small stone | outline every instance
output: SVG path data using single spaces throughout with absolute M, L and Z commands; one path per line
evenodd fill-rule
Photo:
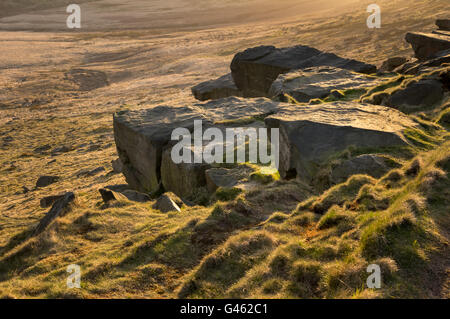
M 127 198 L 123 195 L 119 193 L 108 189 L 102 188 L 98 190 L 99 191 L 103 200 L 105 204 L 107 204 L 112 201 L 126 200 Z
M 123 170 L 123 164 L 119 157 L 118 159 L 114 160 L 111 161 L 112 166 L 114 173 L 121 174 Z
M 40 176 L 36 183 L 36 188 L 39 188 L 48 186 L 57 182 L 61 179 L 60 178 L 59 176 Z
M 87 152 L 91 152 L 96 151 L 100 149 L 101 149 L 101 145 L 97 144 L 94 144 L 90 146 L 89 147 L 87 150 Z
M 153 206 L 153 208 L 160 211 L 164 213 L 173 212 L 181 212 L 180 208 L 167 194 L 163 194 L 158 198 L 156 202 Z

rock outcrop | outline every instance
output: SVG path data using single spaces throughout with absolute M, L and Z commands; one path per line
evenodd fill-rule
M 274 99 L 288 103 L 287 95 L 293 98 L 298 102 L 308 102 L 313 99 L 317 98 L 321 99 L 329 96 L 332 90 L 361 89 L 377 85 L 381 81 L 374 77 L 370 77 L 366 75 L 337 68 L 324 66 L 320 67 L 307 68 L 303 70 L 299 70 L 279 75 L 272 85 L 269 91 L 269 96 Z
M 450 49 L 450 36 L 442 34 L 411 32 L 407 33 L 405 38 L 408 43 L 410 43 L 415 53 L 416 58 L 422 61 L 430 58 L 437 54 L 438 52 Z
M 123 165 L 119 157 L 118 159 L 112 160 L 111 163 L 113 171 L 113 172 L 117 174 L 122 173 L 123 169 Z
M 277 78 L 281 74 L 300 69 L 317 66 L 332 66 L 352 71 L 363 73 L 376 73 L 376 67 L 372 65 L 354 60 L 342 58 L 332 53 L 326 53 L 311 47 L 305 46 L 297 46 L 279 49 L 272 46 L 261 46 L 259 47 L 251 48 L 237 54 L 234 58 L 231 64 L 231 69 L 233 78 L 236 85 L 243 93 L 244 97 L 254 97 L 267 96 L 270 88 L 272 84 Z
M 211 167 L 209 164 L 201 163 L 183 163 L 175 164 L 171 158 L 171 149 L 169 146 L 163 153 L 161 167 L 161 181 L 165 190 L 169 190 L 182 197 L 183 198 L 189 198 L 197 189 L 206 185 L 205 171 Z
M 114 117 L 114 123 L 117 148 L 124 166 L 123 170 L 127 180 L 133 188 L 146 193 L 155 191 L 161 188 L 167 191 L 171 191 L 184 198 L 190 198 L 198 188 L 206 187 L 212 192 L 219 186 L 225 187 L 234 184 L 221 169 L 213 169 L 209 163 L 175 163 L 171 157 L 171 151 L 175 141 L 171 141 L 172 129 L 183 127 L 192 132 L 195 120 L 199 119 L 203 120 L 203 131 L 210 126 L 220 127 L 233 126 L 235 119 L 239 124 L 242 119 L 261 115 L 265 115 L 265 123 L 268 128 L 280 128 L 279 173 L 284 178 L 297 177 L 307 182 L 311 181 L 317 168 L 332 155 L 351 147 L 370 148 L 408 145 L 401 132 L 417 125 L 404 114 L 392 108 L 353 102 L 337 102 L 306 106 L 275 102 L 264 98 L 250 99 L 232 97 L 223 99 L 181 107 L 160 106 L 149 110 L 118 112 Z M 187 145 L 188 153 L 193 146 Z
M 202 120 L 207 121 L 205 117 L 201 114 L 193 107 L 181 107 L 177 108 L 166 106 L 159 106 L 151 109 L 139 111 L 122 111 L 114 114 L 114 134 L 117 148 L 120 159 L 123 164 L 123 172 L 129 185 L 134 189 L 143 192 L 152 192 L 158 190 L 160 186 L 161 176 L 160 172 L 162 153 L 163 147 L 170 141 L 172 132 L 177 128 L 186 128 L 192 130 L 194 125 L 194 120 Z
M 279 171 L 282 178 L 292 178 L 297 177 L 307 182 L 312 181 L 318 167 L 332 155 L 345 150 L 350 146 L 364 148 L 370 148 L 407 145 L 407 141 L 403 137 L 402 132 L 405 128 L 417 126 L 409 117 L 398 111 L 390 108 L 352 102 L 336 102 L 312 106 L 290 105 L 283 105 L 283 109 L 276 114 L 270 116 L 265 119 L 266 125 L 271 128 L 280 128 L 280 160 Z
M 192 88 L 192 93 L 196 99 L 202 101 L 218 99 L 232 96 L 241 97 L 242 93 L 236 86 L 232 77 L 231 73 L 217 79 L 201 83 Z
M 176 169 L 172 161 L 168 162 L 170 158 L 171 138 L 172 132 L 177 128 L 185 128 L 192 132 L 194 128 L 194 120 L 201 120 L 204 129 L 216 123 L 223 126 L 236 120 L 272 114 L 277 110 L 279 104 L 270 100 L 261 98 L 248 100 L 236 97 L 222 99 L 180 107 L 160 106 L 148 110 L 132 111 L 122 111 L 114 114 L 114 132 L 117 148 L 123 167 L 123 172 L 129 185 L 134 189 L 145 193 L 157 191 L 163 185 L 165 190 L 172 191 L 181 196 L 177 191 L 182 178 L 187 178 L 185 186 L 194 181 L 208 166 L 195 167 L 190 164 L 177 164 Z M 205 183 L 203 178 L 201 183 Z M 192 191 L 192 187 L 187 192 Z

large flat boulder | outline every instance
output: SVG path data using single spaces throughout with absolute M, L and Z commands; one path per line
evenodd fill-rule
M 372 148 L 408 145 L 401 132 L 406 128 L 417 126 L 407 115 L 387 107 L 351 102 L 337 102 L 307 106 L 283 104 L 282 109 L 277 113 L 266 118 L 265 123 L 269 128 L 280 128 L 280 156 L 279 173 L 284 178 L 292 178 L 296 177 L 308 182 L 312 181 L 319 167 L 333 155 L 352 146 L 359 148 Z
M 242 96 L 242 92 L 237 88 L 232 77 L 231 73 L 217 79 L 209 81 L 203 82 L 199 84 L 192 88 L 192 93 L 196 99 L 202 101 L 218 99 L 234 96 L 238 97 Z
M 416 58 L 423 61 L 428 59 L 434 56 L 440 51 L 446 50 L 450 49 L 450 36 L 442 34 L 426 33 L 412 32 L 407 33 L 405 38 L 408 43 L 410 43 L 415 53 Z
M 231 64 L 231 69 L 233 78 L 236 85 L 243 93 L 244 97 L 252 97 L 267 96 L 272 83 L 276 80 L 279 75 L 294 70 L 317 66 L 332 66 L 352 71 L 363 73 L 376 73 L 376 66 L 353 60 L 343 58 L 331 53 L 326 53 L 311 47 L 305 46 L 297 46 L 279 49 L 273 46 L 261 46 L 259 47 L 251 48 L 237 54 L 234 58 Z
M 175 128 L 184 128 L 193 129 L 194 124 L 194 120 L 207 120 L 195 107 L 191 106 L 181 107 L 159 106 L 151 109 L 136 111 L 121 111 L 114 114 L 114 136 L 119 157 L 123 165 L 122 169 L 128 183 L 132 188 L 141 192 L 152 192 L 158 190 L 160 186 L 160 170 L 163 147 L 170 141 L 172 132 Z
M 381 80 L 367 75 L 333 67 L 322 66 L 293 71 L 288 73 L 279 75 L 272 85 L 269 91 L 269 96 L 273 99 L 280 101 L 287 102 L 286 95 L 290 96 L 299 102 L 308 102 L 313 99 L 317 98 L 321 99 L 329 96 L 332 90 L 361 89 L 375 86 Z
M 202 174 L 207 166 L 197 167 L 193 164 L 176 164 L 171 161 L 170 152 L 173 144 L 171 140 L 172 132 L 177 128 L 185 128 L 192 132 L 195 120 L 202 120 L 203 129 L 213 125 L 232 125 L 234 120 L 245 119 L 275 113 L 279 107 L 279 103 L 264 98 L 254 99 L 246 99 L 235 97 L 222 99 L 180 107 L 172 106 L 160 106 L 145 110 L 121 111 L 114 114 L 114 134 L 117 148 L 120 159 L 123 164 L 123 172 L 129 185 L 134 189 L 143 192 L 153 192 L 157 190 L 163 185 L 166 190 L 171 191 L 180 196 L 189 195 L 195 185 L 207 184 Z

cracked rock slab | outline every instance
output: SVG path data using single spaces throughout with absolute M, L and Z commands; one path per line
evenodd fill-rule
M 272 84 L 279 75 L 295 70 L 321 66 L 331 66 L 356 72 L 369 74 L 376 72 L 376 66 L 350 59 L 346 59 L 338 56 L 332 53 L 328 53 L 306 46 L 298 46 L 283 48 L 277 48 L 273 46 L 262 46 L 248 49 L 237 54 L 234 58 L 231 64 L 231 69 L 233 78 L 236 85 L 243 93 L 243 97 L 254 97 L 265 96 L 269 97 L 269 91 Z
M 297 177 L 305 181 L 309 182 L 313 179 L 318 167 L 332 155 L 346 149 L 350 146 L 365 148 L 371 148 L 409 145 L 402 133 L 405 128 L 418 126 L 408 116 L 396 110 L 387 107 L 353 102 L 335 102 L 311 106 L 291 105 L 283 105 L 283 109 L 277 113 L 266 118 L 265 122 L 268 128 L 280 128 L 280 149 L 279 170 L 281 177 L 286 178 Z

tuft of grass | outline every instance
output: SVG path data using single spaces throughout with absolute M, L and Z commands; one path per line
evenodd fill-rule
M 182 298 L 191 298 L 195 297 L 212 298 L 222 295 L 224 291 L 240 278 L 252 267 L 259 262 L 263 261 L 269 254 L 276 244 L 273 238 L 269 235 L 265 233 L 255 233 L 247 232 L 229 239 L 225 245 L 204 258 L 197 269 L 195 269 L 190 279 L 180 290 L 178 296 Z
M 312 211 L 318 214 L 323 214 L 329 210 L 333 205 L 343 205 L 347 201 L 352 201 L 357 195 L 362 186 L 369 184 L 374 184 L 376 180 L 374 178 L 364 175 L 354 175 L 345 183 L 337 185 L 327 191 L 321 196 L 316 200 L 312 206 Z

